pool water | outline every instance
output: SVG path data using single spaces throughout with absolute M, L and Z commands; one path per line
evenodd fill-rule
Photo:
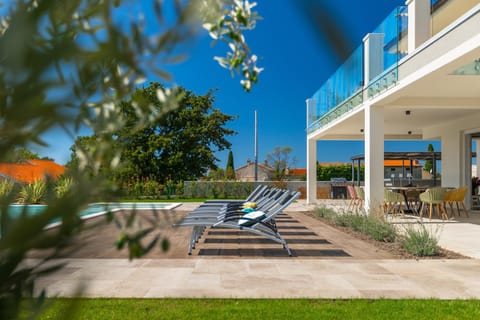
M 88 205 L 88 207 L 80 212 L 81 219 L 89 219 L 107 213 L 108 211 L 113 212 L 126 209 L 129 210 L 171 210 L 181 205 L 180 203 L 167 203 L 145 202 L 137 203 L 139 202 L 134 202 L 130 203 L 95 203 Z M 10 205 L 8 209 L 9 217 L 13 219 L 20 216 L 24 212 L 29 215 L 41 214 L 47 207 L 46 205 Z M 52 226 L 59 223 L 56 221 L 52 221 Z

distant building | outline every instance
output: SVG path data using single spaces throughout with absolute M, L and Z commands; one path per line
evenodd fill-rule
M 248 182 L 255 181 L 255 163 L 247 159 L 247 164 L 243 166 L 236 169 L 235 171 L 236 179 L 243 182 Z M 258 181 L 271 181 L 274 173 L 274 169 L 272 168 L 266 163 L 258 163 Z
M 393 179 L 403 179 L 407 180 L 410 176 L 413 179 L 422 179 L 422 169 L 423 167 L 418 160 L 384 160 L 384 177 L 387 179 L 395 178 Z
M 286 172 L 285 180 L 296 181 L 305 181 L 306 177 L 306 168 L 289 168 L 291 169 L 287 169 Z
M 48 177 L 55 180 L 65 172 L 65 167 L 49 160 L 25 160 L 24 162 L 15 164 L 7 163 L 0 163 L 0 180 L 6 179 L 18 183 L 32 183 L 39 179 L 44 180 Z

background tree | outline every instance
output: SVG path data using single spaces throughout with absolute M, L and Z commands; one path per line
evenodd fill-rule
M 268 165 L 274 169 L 274 175 L 272 179 L 282 181 L 287 173 L 287 169 L 292 168 L 296 161 L 294 157 L 291 157 L 292 148 L 288 146 L 282 147 L 276 146 L 273 152 L 272 152 L 267 155 L 267 161 Z
M 430 173 L 432 173 L 431 172 L 433 168 L 433 161 L 429 159 L 427 161 L 426 159 L 424 166 L 424 170 Z M 428 144 L 427 151 L 430 152 L 434 152 L 434 148 L 432 144 Z
M 225 179 L 226 175 L 225 172 L 225 170 L 219 167 L 215 168 L 213 168 L 208 171 L 208 175 L 207 173 L 206 179 L 212 181 L 219 181 Z
M 235 180 L 235 173 L 234 162 L 233 153 L 230 149 L 228 156 L 227 163 L 226 167 L 225 174 L 227 180 Z
M 150 178 L 162 183 L 168 180 L 178 181 L 189 180 L 195 180 L 205 175 L 210 168 L 215 168 L 218 160 L 215 155 L 215 151 L 220 151 L 230 147 L 231 145 L 227 137 L 236 133 L 224 126 L 235 117 L 221 113 L 218 109 L 214 109 L 214 98 L 212 90 L 201 97 L 183 88 L 178 88 L 176 94 L 178 98 L 178 107 L 165 113 L 146 127 L 138 130 L 137 125 L 139 120 L 132 106 L 132 101 L 147 100 L 151 103 L 154 112 L 162 112 L 164 105 L 158 98 L 157 91 L 164 88 L 158 83 L 152 83 L 147 87 L 136 91 L 131 101 L 121 103 L 122 114 L 127 119 L 124 127 L 115 133 L 116 144 L 122 150 L 121 161 L 124 165 L 122 169 L 123 179 L 134 177 L 138 179 Z
M 11 158 L 9 159 L 5 159 L 5 161 L 12 163 L 18 163 L 22 162 L 26 160 L 36 160 L 40 159 L 40 156 L 35 152 L 28 150 L 30 149 L 24 148 L 16 148 L 13 152 Z
M 352 179 L 352 171 L 351 164 L 343 164 L 327 166 L 323 166 L 317 163 L 317 181 L 329 181 L 333 178 L 337 178 L 341 177 L 345 178 L 349 181 L 353 180 Z M 360 180 L 363 181 L 364 179 L 364 165 L 361 165 L 360 170 Z M 354 168 L 354 179 L 357 180 L 357 174 L 358 168 L 356 165 Z

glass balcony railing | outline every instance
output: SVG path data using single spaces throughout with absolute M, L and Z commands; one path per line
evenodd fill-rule
M 318 128 L 318 125 L 323 125 L 333 120 L 331 117 L 323 117 L 328 114 L 333 115 L 332 111 L 342 104 L 349 110 L 363 101 L 361 101 L 354 105 L 346 103 L 360 91 L 363 86 L 363 45 L 357 48 L 353 53 L 322 86 L 313 96 L 310 104 L 307 108 L 308 118 L 307 126 L 310 127 L 313 125 Z
M 398 81 L 398 73 L 397 71 L 398 61 L 402 58 L 407 55 L 408 47 L 408 26 L 407 7 L 397 7 L 372 33 L 383 34 L 384 36 L 383 55 L 383 72 L 371 81 L 368 86 L 368 97 L 370 98 L 392 86 Z
M 362 43 L 352 54 L 322 86 L 317 91 L 307 103 L 307 132 L 311 132 L 320 128 L 342 115 L 358 106 L 363 102 L 364 78 L 364 47 Z M 383 70 L 368 86 L 368 96 L 372 97 L 397 82 L 398 78 L 397 68 L 398 62 L 407 53 L 407 22 L 406 7 L 398 7 L 375 29 L 374 33 L 382 33 L 384 38 L 383 52 L 379 52 L 383 58 Z

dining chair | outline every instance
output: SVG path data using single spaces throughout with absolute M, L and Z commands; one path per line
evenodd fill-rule
M 409 189 L 405 192 L 405 196 L 407 203 L 407 207 L 411 210 L 416 214 L 418 214 L 418 211 L 421 204 L 420 197 L 419 198 L 421 191 L 417 189 Z
M 365 194 L 364 189 L 360 186 L 354 186 L 355 191 L 357 196 L 357 208 L 361 210 L 362 208 L 363 210 L 363 206 L 365 198 Z
M 394 215 L 399 212 L 403 214 L 404 214 L 404 209 L 403 211 L 402 205 L 405 199 L 403 195 L 400 193 L 391 191 L 386 188 L 384 188 L 384 204 L 385 214 L 393 213 Z
M 453 190 L 453 195 L 450 199 L 448 203 L 451 208 L 453 215 L 453 203 L 455 203 L 457 208 L 457 213 L 460 217 L 461 213 L 459 205 L 460 204 L 464 211 L 467 217 L 469 217 L 468 211 L 465 206 L 464 201 L 468 188 L 467 186 L 463 186 L 461 187 Z
M 444 206 L 446 210 L 447 208 L 447 204 L 449 205 L 452 217 L 454 214 L 453 202 L 455 201 L 455 200 L 457 189 L 450 189 L 452 190 L 447 190 L 444 195 Z
M 435 207 L 436 209 L 437 216 L 445 217 L 445 219 L 448 219 L 448 215 L 445 208 L 444 201 L 444 196 L 447 190 L 446 188 L 440 187 L 434 187 L 428 189 L 419 195 L 422 205 L 420 211 L 420 217 L 422 217 L 424 209 L 428 204 L 429 208 L 429 219 L 432 219 L 433 208 Z
M 349 206 L 348 204 L 347 211 L 348 211 L 351 209 L 357 208 L 358 200 L 357 194 L 355 189 L 353 185 L 347 185 L 347 189 L 350 199 Z

